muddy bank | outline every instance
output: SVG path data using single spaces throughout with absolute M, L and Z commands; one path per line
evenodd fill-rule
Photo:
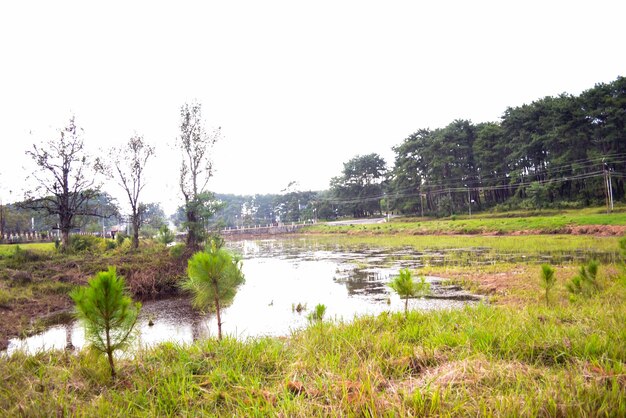
M 53 320 L 57 314 L 70 310 L 73 304 L 68 294 L 73 287 L 86 284 L 89 278 L 99 271 L 106 270 L 107 266 L 115 266 L 119 275 L 124 276 L 129 290 L 135 299 L 140 300 L 145 298 L 172 295 L 178 293 L 177 281 L 185 272 L 186 260 L 172 258 L 167 250 L 152 251 L 133 254 L 88 254 L 63 258 L 58 256 L 52 256 L 47 259 L 24 263 L 16 268 L 9 269 L 3 266 L 0 270 L 0 278 L 8 296 L 6 301 L 0 304 L 0 349 L 5 349 L 10 338 L 36 331 L 46 319 Z M 14 277 L 28 277 L 24 282 L 16 282 Z

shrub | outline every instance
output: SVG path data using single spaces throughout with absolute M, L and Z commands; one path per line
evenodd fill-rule
M 159 228 L 159 231 L 157 237 L 157 241 L 165 245 L 172 243 L 175 239 L 175 235 L 171 232 L 167 225 L 164 225 Z
M 568 291 L 574 295 L 590 296 L 600 290 L 600 286 L 597 280 L 597 275 L 599 266 L 599 262 L 595 260 L 591 260 L 586 266 L 581 266 L 578 274 L 571 279 L 566 285 Z
M 116 241 L 109 239 L 104 239 L 104 247 L 105 251 L 107 251 L 115 249 L 117 245 L 116 242 Z
M 169 253 L 172 258 L 177 259 L 181 259 L 184 255 L 186 247 L 184 243 L 179 243 L 170 248 Z
M 117 244 L 117 250 L 120 252 L 125 253 L 131 250 L 132 246 L 132 242 L 131 239 L 127 238 L 126 238 L 120 243 L 122 244 Z
M 128 237 L 124 232 L 118 232 L 115 236 L 115 240 L 117 244 L 117 246 L 121 246 Z
M 70 235 L 70 243 L 69 247 L 71 252 L 77 253 L 84 252 L 99 252 L 103 251 L 103 239 L 95 236 L 89 235 Z

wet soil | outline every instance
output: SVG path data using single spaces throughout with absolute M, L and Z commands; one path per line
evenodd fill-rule
M 36 331 L 33 327 L 39 319 L 70 311 L 73 305 L 67 290 L 76 285 L 84 285 L 96 272 L 104 270 L 109 266 L 115 266 L 119 275 L 125 276 L 129 290 L 135 299 L 176 294 L 175 280 L 184 273 L 186 263 L 182 260 L 173 260 L 165 250 L 162 254 L 129 254 L 104 256 L 91 254 L 64 260 L 56 258 L 26 263 L 18 267 L 32 278 L 31 282 L 21 285 L 25 287 L 25 296 L 0 306 L 0 350 L 5 349 L 10 338 Z M 10 282 L 12 270 L 0 265 L 4 287 L 18 286 Z

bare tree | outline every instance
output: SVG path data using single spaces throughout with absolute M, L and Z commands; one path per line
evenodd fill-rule
M 69 243 L 69 234 L 74 225 L 74 218 L 79 215 L 88 216 L 102 216 L 91 204 L 99 194 L 99 187 L 90 168 L 89 159 L 85 152 L 81 129 L 76 126 L 74 117 L 71 117 L 67 126 L 60 130 L 60 138 L 50 140 L 41 147 L 33 144 L 33 149 L 26 152 L 34 161 L 38 169 L 32 175 L 38 184 L 34 190 L 27 191 L 25 195 L 25 201 L 20 204 L 22 207 L 37 210 L 41 210 L 50 215 L 58 216 L 58 225 L 61 231 L 62 241 L 62 249 L 67 250 Z
M 204 236 L 204 230 L 202 217 L 210 211 L 212 195 L 205 190 L 212 173 L 212 163 L 209 153 L 212 147 L 221 136 L 221 131 L 220 127 L 209 132 L 205 129 L 201 113 L 201 105 L 196 102 L 184 104 L 181 109 L 180 135 L 178 139 L 178 144 L 182 152 L 182 160 L 179 183 L 185 202 L 185 210 L 187 234 L 187 247 L 193 250 L 197 249 Z
M 107 166 L 101 162 L 99 164 L 109 176 L 116 178 L 119 184 L 125 191 L 131 208 L 131 221 L 133 228 L 132 246 L 137 250 L 139 243 L 139 233 L 142 223 L 143 213 L 146 205 L 140 204 L 139 197 L 141 191 L 145 185 L 144 170 L 147 163 L 148 159 L 154 155 L 154 147 L 146 143 L 141 135 L 133 135 L 125 146 L 118 148 L 113 148 L 109 153 L 113 166 L 114 174 L 110 170 L 103 167 Z

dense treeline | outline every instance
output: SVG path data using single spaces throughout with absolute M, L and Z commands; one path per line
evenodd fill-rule
M 521 207 L 536 208 L 561 205 L 583 206 L 607 202 L 610 191 L 614 200 L 623 200 L 625 196 L 626 156 L 626 78 L 618 77 L 614 82 L 599 84 L 577 96 L 562 94 L 557 97 L 547 97 L 522 106 L 506 109 L 500 121 L 475 124 L 466 120 L 456 120 L 441 129 L 419 129 L 394 148 L 396 155 L 393 168 L 384 173 L 384 161 L 376 154 L 356 157 L 344 165 L 343 175 L 331 181 L 332 198 L 321 201 L 337 205 L 339 215 L 361 216 L 389 210 L 405 213 L 420 213 L 444 216 L 466 211 L 500 206 L 506 209 Z
M 335 218 L 339 216 L 360 217 L 395 212 L 443 216 L 474 210 L 482 210 L 498 206 L 503 209 L 536 208 L 551 206 L 583 206 L 606 203 L 610 189 L 614 200 L 624 200 L 626 196 L 624 179 L 626 175 L 626 78 L 620 77 L 608 84 L 601 83 L 577 96 L 562 94 L 557 97 L 547 97 L 521 106 L 507 108 L 499 122 L 473 123 L 467 120 L 455 120 L 445 127 L 437 129 L 419 129 L 394 148 L 396 156 L 393 167 L 387 170 L 385 161 L 377 154 L 358 155 L 346 162 L 341 174 L 331 180 L 329 190 L 317 193 L 290 191 L 284 194 L 247 196 L 221 195 L 216 196 L 224 205 L 214 218 L 216 224 L 229 227 Z
M 395 165 L 389 176 L 388 192 L 393 208 L 405 212 L 417 212 L 421 210 L 442 215 L 467 210 L 470 202 L 473 208 L 480 209 L 497 205 L 514 206 L 524 205 L 535 207 L 565 202 L 581 205 L 597 204 L 605 201 L 610 186 L 615 200 L 625 198 L 624 178 L 626 171 L 626 78 L 620 77 L 610 84 L 599 84 L 577 96 L 562 94 L 557 97 L 546 97 L 523 106 L 506 109 L 499 123 L 481 123 L 476 125 L 467 120 L 455 120 L 444 128 L 434 130 L 422 129 L 412 134 L 394 149 L 396 153 Z
M 620 76 L 612 83 L 601 83 L 577 96 L 562 94 L 556 97 L 549 96 L 521 106 L 507 108 L 498 122 L 473 123 L 467 120 L 456 120 L 441 129 L 418 129 L 393 149 L 396 155 L 393 167 L 388 169 L 385 161 L 378 154 L 358 155 L 345 163 L 342 173 L 331 180 L 329 190 L 318 192 L 295 190 L 292 183 L 282 194 L 243 196 L 221 194 L 209 199 L 201 205 L 204 209 L 195 215 L 203 226 L 230 227 L 273 224 L 279 222 L 297 222 L 346 216 L 363 217 L 389 212 L 413 213 L 442 216 L 495 207 L 506 209 L 554 206 L 583 206 L 606 203 L 611 195 L 614 200 L 626 200 L 626 78 Z M 15 211 L 8 207 L 0 218 L 2 230 L 26 230 L 34 217 L 36 224 L 51 224 L 30 213 Z M 173 218 L 178 226 L 185 227 L 189 210 L 189 204 L 186 211 L 183 207 Z M 101 228 L 98 221 L 89 227 L 94 230 Z

